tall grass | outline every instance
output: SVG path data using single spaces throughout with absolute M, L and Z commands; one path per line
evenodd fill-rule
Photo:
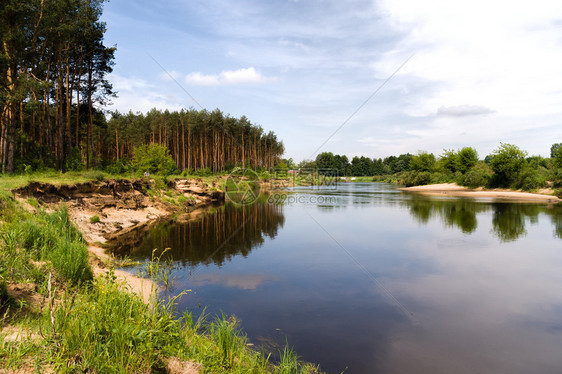
M 151 307 L 143 302 L 137 295 L 122 291 L 126 286 L 110 275 L 94 280 L 91 292 L 75 295 L 67 295 L 57 310 L 55 332 L 51 338 L 59 348 L 55 353 L 53 361 L 58 371 L 79 372 L 89 371 L 113 373 L 140 372 L 149 372 L 164 368 L 163 358 L 183 344 L 180 324 L 175 321 L 170 309 L 160 305 Z
M 71 223 L 67 209 L 64 207 L 53 213 L 47 213 L 43 211 L 33 215 L 28 214 L 25 220 L 12 223 L 12 229 L 19 233 L 19 240 L 21 248 L 29 253 L 35 260 L 50 261 L 60 276 L 75 285 L 87 283 L 91 281 L 93 277 L 92 271 L 88 263 L 88 251 L 81 234 L 75 226 Z
M 239 355 L 240 349 L 246 346 L 247 342 L 246 336 L 242 334 L 238 327 L 238 323 L 234 317 L 227 319 L 223 314 L 221 318 L 217 318 L 214 322 L 210 324 L 211 333 L 218 345 L 220 353 L 222 364 L 225 368 L 232 368 L 234 364 L 234 358 Z
M 86 245 L 79 231 L 72 225 L 67 210 L 63 208 L 53 213 L 38 211 L 33 214 L 26 212 L 9 196 L 0 196 L 0 310 L 7 300 L 6 282 L 33 282 L 49 301 L 32 312 L 22 308 L 14 309 L 16 313 L 31 313 L 8 321 L 19 325 L 22 329 L 33 333 L 35 337 L 19 342 L 6 342 L 0 335 L 0 367 L 10 370 L 20 369 L 41 371 L 47 368 L 56 373 L 88 372 L 97 373 L 133 373 L 166 372 L 167 359 L 189 360 L 202 364 L 204 372 L 215 373 L 285 373 L 288 364 L 275 365 L 269 362 L 269 356 L 251 349 L 235 318 L 223 316 L 207 323 L 204 311 L 195 322 L 188 311 L 180 319 L 175 309 L 178 296 L 167 301 L 153 301 L 150 305 L 145 304 L 140 296 L 127 290 L 127 286 L 110 271 L 107 275 L 94 279 L 89 265 Z M 169 284 L 169 264 L 155 262 L 146 270 L 153 281 Z M 318 370 L 311 366 L 295 364 L 296 356 L 290 358 L 292 367 L 297 367 L 298 373 L 314 373 Z M 50 276 L 52 272 L 59 275 L 59 281 L 52 284 Z M 1 207 L 10 207 L 14 210 L 6 210 Z

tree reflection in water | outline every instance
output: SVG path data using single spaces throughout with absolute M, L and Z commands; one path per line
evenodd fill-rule
M 418 223 L 426 224 L 433 218 L 439 218 L 446 227 L 456 227 L 466 234 L 471 234 L 477 229 L 478 225 L 477 215 L 492 211 L 492 232 L 503 242 L 513 241 L 527 234 L 526 223 L 536 224 L 541 213 L 549 215 L 554 226 L 554 236 L 562 239 L 562 204 L 553 206 L 528 203 L 479 202 L 471 199 L 453 198 L 431 198 L 420 196 L 413 196 L 407 201 L 403 202 L 408 208 L 411 215 Z
M 238 255 L 247 256 L 253 248 L 260 246 L 264 241 L 265 237 L 274 238 L 284 223 L 283 209 L 281 205 L 257 203 L 250 206 L 240 207 L 230 204 L 208 210 L 196 218 L 183 222 L 181 218 L 164 222 L 138 232 L 130 232 L 107 245 L 118 256 L 128 256 L 134 259 L 147 260 L 151 258 L 153 249 L 172 249 L 164 255 L 187 266 L 195 266 L 201 264 L 215 264 L 220 266 L 231 258 Z

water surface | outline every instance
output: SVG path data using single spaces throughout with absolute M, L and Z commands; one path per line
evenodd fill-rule
M 288 341 L 303 359 L 317 363 L 328 373 L 426 373 L 562 373 L 562 208 L 555 206 L 453 198 L 427 197 L 401 192 L 391 185 L 374 183 L 340 185 L 335 189 L 297 188 L 283 206 L 264 203 L 242 208 L 231 205 L 214 208 L 190 222 L 168 222 L 155 226 L 121 249 L 142 260 L 149 259 L 153 248 L 171 248 L 169 255 L 175 262 L 173 294 L 189 288 L 193 291 L 180 301 L 179 309 L 190 309 L 196 316 L 206 305 L 210 314 L 236 315 L 253 343 L 275 352 Z

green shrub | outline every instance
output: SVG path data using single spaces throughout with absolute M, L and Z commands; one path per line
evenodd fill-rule
M 418 154 L 411 157 L 409 165 L 411 170 L 423 172 L 424 171 L 433 171 L 435 167 L 436 161 L 435 156 L 431 153 L 423 152 L 419 152 Z
M 192 175 L 194 176 L 201 177 L 205 177 L 212 176 L 213 174 L 211 169 L 207 167 L 207 168 L 198 169 L 194 171 L 193 171 Z
M 517 178 L 518 174 L 522 169 L 526 163 L 527 152 L 520 149 L 516 145 L 502 143 L 493 153 L 490 162 L 492 169 L 495 173 L 492 182 L 494 185 L 503 186 L 510 186 Z
M 115 162 L 113 162 L 108 165 L 105 167 L 105 171 L 110 174 L 117 175 L 119 175 L 127 173 L 130 171 L 128 166 L 121 160 Z
M 458 183 L 461 185 L 473 188 L 480 187 L 484 187 L 489 186 L 493 175 L 493 172 L 489 166 L 483 162 L 476 165 L 472 168 L 463 176 L 458 179 Z
M 133 167 L 137 173 L 143 173 L 147 171 L 152 174 L 169 175 L 176 171 L 177 168 L 175 162 L 169 152 L 168 148 L 165 146 L 154 144 L 145 144 L 134 149 L 134 154 L 132 162 Z
M 556 169 L 551 171 L 548 177 L 548 179 L 552 181 L 553 182 L 553 186 L 557 188 L 560 187 L 562 187 L 562 169 Z
M 426 185 L 431 183 L 432 175 L 429 171 L 411 171 L 410 172 L 406 172 L 400 181 L 400 184 L 404 185 L 408 187 L 411 186 Z
M 193 175 L 194 169 L 192 168 L 188 168 L 184 169 L 182 173 L 180 174 L 184 177 L 186 177 L 190 175 Z
M 515 188 L 520 188 L 524 190 L 534 190 L 539 188 L 543 188 L 547 186 L 547 182 L 546 171 L 539 168 L 526 167 L 519 173 L 518 178 L 515 184 Z
M 78 147 L 73 147 L 69 156 L 66 160 L 65 165 L 65 169 L 69 171 L 80 171 L 84 169 L 84 165 L 82 162 L 82 158 L 80 150 Z
M 99 223 L 100 221 L 100 217 L 97 215 L 93 215 L 95 216 L 90 217 L 90 223 L 95 224 L 95 223 Z
M 464 174 L 477 164 L 478 160 L 478 153 L 474 148 L 470 147 L 465 147 L 458 151 L 457 155 L 456 164 L 456 170 Z

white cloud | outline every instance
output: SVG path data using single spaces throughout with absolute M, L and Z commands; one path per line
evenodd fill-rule
M 560 94 L 559 89 L 562 77 L 562 49 L 559 42 L 560 29 L 554 22 L 562 12 L 562 3 L 555 1 L 522 2 L 477 0 L 452 2 L 445 0 L 422 2 L 411 0 L 393 0 L 386 3 L 385 9 L 389 17 L 389 22 L 399 29 L 407 33 L 407 37 L 378 65 L 382 68 L 396 66 L 405 55 L 416 53 L 415 58 L 404 68 L 404 72 L 440 84 L 441 88 L 435 94 L 420 98 L 411 109 L 412 113 L 427 114 L 434 112 L 437 107 L 454 105 L 459 102 L 482 102 L 485 106 L 496 108 L 498 112 L 514 114 L 531 114 L 559 111 Z
M 383 58 L 374 63 L 375 76 L 388 75 L 410 55 L 415 54 L 414 58 L 406 64 L 394 81 L 409 82 L 426 82 L 430 88 L 407 97 L 403 107 L 397 109 L 410 118 L 425 118 L 424 123 L 419 125 L 412 134 L 420 144 L 435 144 L 437 135 L 440 142 L 452 144 L 458 141 L 459 128 L 463 127 L 467 139 L 480 143 L 484 134 L 492 135 L 494 144 L 514 137 L 515 131 L 528 133 L 542 126 L 559 126 L 560 103 L 562 99 L 562 60 L 561 25 L 556 21 L 562 13 L 562 3 L 558 1 L 516 2 L 501 0 L 492 2 L 485 0 L 456 1 L 440 0 L 421 2 L 414 0 L 386 0 L 380 10 L 391 28 L 404 35 L 401 41 L 393 45 Z M 521 146 L 535 152 L 547 153 L 547 141 L 533 136 L 526 138 Z M 478 103 L 479 105 L 459 105 L 459 103 Z M 470 122 L 464 121 L 463 117 L 470 117 Z
M 180 100 L 172 94 L 168 92 L 159 92 L 158 87 L 150 83 L 143 79 L 126 77 L 117 73 L 112 73 L 109 78 L 118 94 L 117 98 L 113 99 L 114 105 L 108 109 L 113 110 L 118 110 L 121 112 L 128 112 L 129 110 L 146 112 L 153 108 L 162 109 L 179 110 L 182 106 L 179 102 Z
M 489 108 L 483 106 L 469 105 L 458 105 L 456 106 L 447 106 L 449 107 L 443 106 L 439 107 L 437 111 L 437 115 L 446 116 L 459 117 L 466 116 L 483 115 L 495 112 Z
M 186 80 L 187 83 L 195 85 L 204 85 L 208 86 L 219 85 L 251 84 L 257 84 L 266 82 L 268 79 L 260 74 L 254 67 L 249 67 L 236 70 L 226 70 L 214 75 L 206 75 L 199 72 L 191 73 L 187 75 Z

